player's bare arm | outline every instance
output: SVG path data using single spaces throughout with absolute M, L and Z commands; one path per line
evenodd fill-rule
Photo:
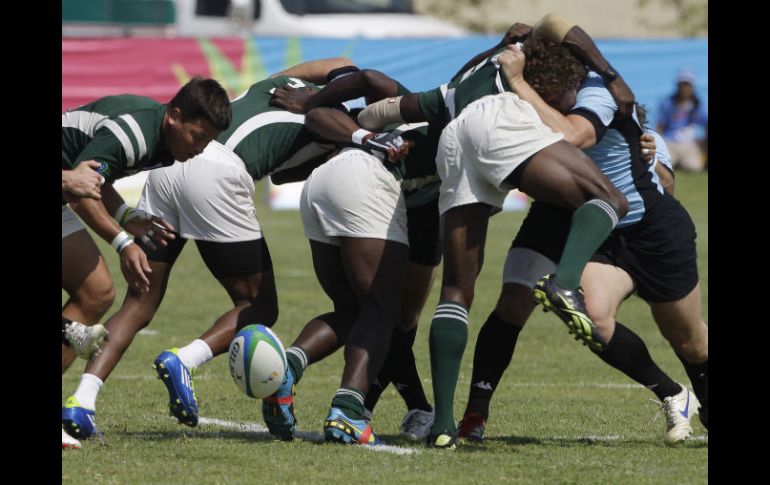
M 596 135 L 594 127 L 586 118 L 576 115 L 569 115 L 565 116 L 546 102 L 529 84 L 524 77 L 523 72 L 526 59 L 524 54 L 517 45 L 509 45 L 507 49 L 497 58 L 514 93 L 518 95 L 534 107 L 542 121 L 553 130 L 564 135 L 566 141 L 582 149 L 591 148 L 596 142 Z
M 309 61 L 298 64 L 280 72 L 271 75 L 270 78 L 274 78 L 279 76 L 284 75 L 301 79 L 317 84 L 322 84 L 326 82 L 328 74 L 333 70 L 347 66 L 354 66 L 353 61 L 346 57 L 336 57 L 332 58 L 327 58 Z
M 283 87 L 276 90 L 271 101 L 273 105 L 295 113 L 306 113 L 314 108 L 322 106 L 332 106 L 348 100 L 364 97 L 370 102 L 397 95 L 398 85 L 396 81 L 381 72 L 369 69 L 359 70 L 352 66 L 349 72 L 332 80 L 322 89 L 314 93 L 308 90 L 295 90 L 287 87 Z
M 312 109 L 306 116 L 305 125 L 309 130 L 325 139 L 338 143 L 345 144 L 353 143 L 371 151 L 379 152 L 387 156 L 388 161 L 396 163 L 403 159 L 408 153 L 409 149 L 412 145 L 412 141 L 404 141 L 398 134 L 374 133 L 363 129 L 346 114 L 336 109 L 323 107 Z
M 173 226 L 161 218 L 140 209 L 128 206 L 120 195 L 114 188 L 112 184 L 106 184 L 103 190 L 104 195 L 103 202 L 109 213 L 113 215 L 114 220 L 130 234 L 138 238 L 151 249 L 156 249 L 156 245 L 167 246 L 168 242 L 176 237 Z

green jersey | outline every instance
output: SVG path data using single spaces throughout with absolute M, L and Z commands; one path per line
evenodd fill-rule
M 414 142 L 414 146 L 410 150 L 409 154 L 398 164 L 384 162 L 386 167 L 392 172 L 401 183 L 401 188 L 405 195 L 407 208 L 417 207 L 429 202 L 438 197 L 439 193 L 440 179 L 437 174 L 435 161 L 438 143 L 443 127 L 424 123 L 413 123 L 407 124 L 386 126 L 383 131 L 390 131 L 397 130 L 404 139 Z M 397 82 L 397 97 L 411 93 L 406 87 Z
M 99 171 L 108 183 L 125 176 L 131 175 L 141 170 L 163 165 L 170 165 L 175 161 L 164 143 L 161 129 L 166 106 L 146 97 L 131 95 L 118 95 L 105 97 L 62 114 L 62 169 L 72 169 L 83 161 L 92 159 L 101 162 L 102 166 Z
M 450 82 L 432 90 L 419 93 L 419 104 L 422 111 L 431 125 L 435 125 L 443 129 L 449 122 L 458 116 L 467 105 L 487 95 L 497 94 L 511 90 L 506 78 L 500 72 L 500 65 L 496 59 L 505 48 L 501 48 L 491 56 L 465 71 L 455 76 Z
M 254 180 L 258 180 L 274 172 L 296 167 L 331 152 L 334 148 L 334 144 L 321 142 L 304 127 L 304 115 L 292 113 L 269 104 L 272 94 L 276 88 L 286 85 L 295 88 L 316 86 L 311 83 L 286 76 L 279 76 L 261 81 L 253 85 L 243 94 L 232 101 L 232 121 L 228 130 L 221 132 L 217 140 L 235 153 L 244 161 L 247 170 Z
M 442 130 L 422 122 L 416 124 L 405 124 L 395 128 L 405 140 L 413 141 L 414 145 L 407 156 L 397 165 L 385 162 L 385 166 L 400 180 L 402 189 L 405 195 L 407 207 L 416 207 L 429 202 L 438 197 L 439 193 L 440 179 L 437 174 L 435 161 L 438 142 Z

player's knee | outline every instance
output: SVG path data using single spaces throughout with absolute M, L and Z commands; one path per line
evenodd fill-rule
M 79 304 L 85 309 L 101 317 L 107 312 L 113 303 L 116 295 L 115 288 L 111 285 L 103 285 L 96 287 L 92 287 L 85 291 L 78 292 L 77 299 Z
M 610 203 L 616 211 L 618 219 L 622 219 L 628 213 L 629 207 L 629 203 L 626 197 L 619 191 L 615 189 L 613 192 L 612 197 L 613 197 L 610 201 Z
M 452 301 L 460 303 L 469 309 L 474 299 L 474 291 L 473 287 L 457 286 L 444 286 L 441 290 L 441 295 L 440 297 L 442 301 Z
M 700 340 L 690 337 L 681 336 L 673 338 L 668 338 L 669 342 L 674 352 L 689 362 L 701 362 L 708 358 L 708 351 L 707 346 L 701 344 Z
M 516 289 L 505 291 L 498 301 L 495 311 L 500 319 L 507 324 L 523 327 L 531 314 L 535 306 L 532 290 L 520 285 L 516 285 Z

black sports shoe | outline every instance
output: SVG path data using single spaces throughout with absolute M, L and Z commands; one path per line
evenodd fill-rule
M 458 437 L 474 443 L 482 443 L 486 425 L 486 418 L 480 414 L 472 412 L 466 412 L 463 418 L 458 425 Z
M 592 349 L 598 351 L 604 350 L 607 344 L 600 335 L 595 325 L 589 316 L 585 304 L 583 290 L 579 287 L 574 291 L 562 288 L 555 282 L 555 274 L 551 274 L 538 279 L 534 289 L 534 296 L 536 303 L 542 303 L 545 311 L 552 311 L 568 326 L 570 333 L 574 334 L 576 340 L 581 340 Z

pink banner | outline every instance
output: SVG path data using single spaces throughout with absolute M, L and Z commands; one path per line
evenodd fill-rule
M 119 38 L 111 39 L 63 39 L 62 44 L 62 112 L 107 95 L 127 93 L 146 96 L 167 103 L 187 78 L 197 75 L 205 77 L 213 76 L 211 62 L 204 53 L 201 42 L 197 39 Z M 209 41 L 227 61 L 239 69 L 244 55 L 244 41 L 240 39 L 210 39 Z

